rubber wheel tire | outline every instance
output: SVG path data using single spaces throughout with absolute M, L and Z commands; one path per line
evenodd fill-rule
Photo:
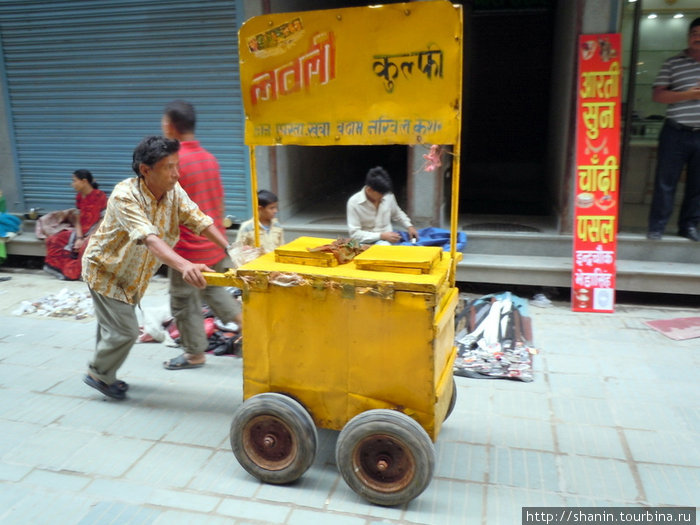
M 455 380 L 453 376 L 452 381 L 452 392 L 447 412 L 443 420 L 443 422 L 447 420 L 452 413 L 455 407 L 457 398 L 457 388 Z
M 230 440 L 233 453 L 242 467 L 253 476 L 264 482 L 274 484 L 283 484 L 295 481 L 312 465 L 316 454 L 318 439 L 316 427 L 310 415 L 302 405 L 290 397 L 276 393 L 264 393 L 249 398 L 238 408 L 231 423 Z
M 336 445 L 335 458 L 339 471 L 351 489 L 372 503 L 385 506 L 395 506 L 408 502 L 423 492 L 432 479 L 435 462 L 435 450 L 432 442 L 425 430 L 415 421 L 408 416 L 398 411 L 385 409 L 377 409 L 364 412 L 351 419 L 340 432 Z

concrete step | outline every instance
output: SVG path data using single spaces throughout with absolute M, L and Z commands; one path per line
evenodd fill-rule
M 501 255 L 503 254 L 475 254 L 467 252 L 457 267 L 456 281 L 462 282 L 565 287 L 570 287 L 572 283 L 572 257 Z M 617 259 L 616 289 L 628 291 L 700 295 L 700 264 Z
M 44 257 L 46 253 L 44 241 L 37 239 L 33 232 L 22 232 L 22 233 L 12 238 L 5 244 L 7 253 L 11 255 Z
M 535 233 L 467 232 L 468 240 L 466 253 L 486 253 L 493 254 L 527 256 L 571 257 L 573 249 L 573 240 L 571 235 Z M 667 262 L 696 263 L 700 260 L 700 243 L 696 243 L 674 235 L 666 236 L 661 241 L 650 241 L 642 234 L 620 233 L 617 240 L 618 260 L 633 260 Z

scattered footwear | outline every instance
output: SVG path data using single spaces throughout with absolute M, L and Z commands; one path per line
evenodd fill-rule
M 241 339 L 239 328 L 236 326 L 236 331 L 223 330 L 220 328 L 211 335 L 208 339 L 208 347 L 205 351 L 218 356 L 227 355 L 232 355 L 236 354 L 236 348 L 234 343 Z M 229 323 L 229 325 L 233 325 L 235 323 Z
M 230 341 L 228 342 L 224 342 L 213 348 L 213 354 L 217 356 L 220 356 L 229 354 L 232 352 L 230 346 Z
M 104 395 L 115 399 L 122 400 L 126 398 L 126 389 L 128 389 L 128 385 L 122 381 L 117 381 L 109 385 L 98 379 L 94 378 L 88 374 L 84 378 L 84 383 L 99 391 Z M 122 385 L 127 385 L 125 390 Z M 119 383 L 122 383 L 121 387 Z
M 534 295 L 533 299 L 529 301 L 529 304 L 539 307 L 548 307 L 552 306 L 551 300 L 547 298 L 544 294 L 540 293 Z
M 235 356 L 243 358 L 243 339 L 242 332 L 232 343 L 232 354 Z
M 192 363 L 186 358 L 185 354 L 181 354 L 181 355 L 163 363 L 164 368 L 171 370 L 189 369 L 202 367 L 206 363 Z
M 680 236 L 696 242 L 700 241 L 700 233 L 695 226 L 690 226 L 679 231 L 678 234 Z
M 218 356 L 227 355 L 233 355 L 238 357 L 242 357 L 242 334 L 239 334 L 232 337 L 228 337 L 221 343 L 213 349 L 213 353 Z

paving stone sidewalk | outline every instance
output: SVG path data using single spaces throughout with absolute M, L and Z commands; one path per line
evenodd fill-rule
M 158 343 L 136 344 L 120 373 L 132 385 L 126 402 L 110 401 L 81 382 L 94 347 L 95 321 L 11 314 L 23 300 L 35 300 L 64 288 L 83 291 L 84 283 L 59 281 L 39 271 L 12 271 L 0 268 L 0 275 L 12 278 L 0 283 L 0 524 L 285 524 L 292 525 L 451 524 L 518 525 L 523 506 L 697 506 L 700 492 L 700 390 L 697 386 L 700 361 L 700 340 L 673 341 L 645 326 L 644 320 L 699 316 L 700 310 L 620 305 L 616 314 L 574 314 L 567 303 L 556 302 L 549 308 L 531 308 L 536 346 L 542 351 L 535 359 L 535 379 L 532 383 L 457 377 L 457 404 L 436 442 L 437 459 L 434 479 L 422 495 L 401 508 L 383 508 L 366 503 L 344 483 L 334 464 L 335 432 L 320 430 L 320 447 L 314 464 L 298 483 L 287 486 L 264 485 L 246 473 L 232 455 L 228 435 L 233 412 L 242 401 L 242 360 L 229 356 L 210 356 L 205 368 L 167 372 L 160 364 L 180 351 Z M 144 309 L 167 304 L 167 281 L 156 277 L 143 301 Z

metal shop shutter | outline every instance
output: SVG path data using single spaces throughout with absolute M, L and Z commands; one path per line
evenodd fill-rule
M 219 159 L 226 196 L 226 212 L 245 219 L 249 214 L 248 153 L 243 141 L 243 111 L 239 87 L 237 33 L 243 15 L 242 0 L 159 0 L 148 2 L 128 0 L 59 1 L 35 0 L 0 1 L 0 46 L 11 132 L 25 206 L 58 209 L 74 206 L 74 192 L 70 186 L 70 175 L 77 168 L 88 168 L 107 194 L 119 180 L 132 176 L 131 157 L 135 145 L 146 135 L 161 133 L 160 120 L 165 103 L 179 97 L 193 102 L 198 113 L 197 138 Z

